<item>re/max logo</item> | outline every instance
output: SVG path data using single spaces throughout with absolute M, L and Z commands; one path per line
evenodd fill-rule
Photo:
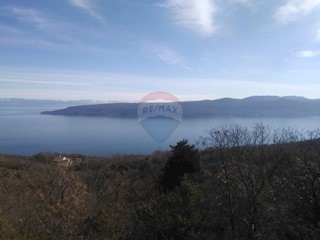
M 176 107 L 172 105 L 168 105 L 162 104 L 163 105 L 156 104 L 155 105 L 151 105 L 144 107 L 143 108 L 143 115 L 153 113 L 169 113 L 173 114 L 178 115 L 178 107 Z

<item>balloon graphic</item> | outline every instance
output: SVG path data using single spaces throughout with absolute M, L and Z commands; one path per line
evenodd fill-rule
M 182 121 L 183 111 L 182 105 L 180 104 L 178 99 L 173 95 L 169 93 L 165 92 L 154 92 L 145 96 L 142 100 L 138 107 L 137 114 L 138 120 L 144 129 L 153 140 L 159 143 L 163 143 L 176 129 Z

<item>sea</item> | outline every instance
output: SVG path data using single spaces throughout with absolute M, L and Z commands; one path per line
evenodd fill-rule
M 207 136 L 209 130 L 213 128 L 234 125 L 238 125 L 250 128 L 256 124 L 261 123 L 272 128 L 286 128 L 290 127 L 299 129 L 312 130 L 320 128 L 320 117 L 292 118 L 228 118 L 224 117 L 197 119 L 183 119 L 177 124 L 171 125 L 162 121 L 152 123 L 158 130 L 155 132 L 146 127 L 145 123 L 141 122 L 137 119 L 128 119 L 104 117 L 68 116 L 59 116 L 39 114 L 43 111 L 58 109 L 51 107 L 24 107 L 22 108 L 0 108 L 0 154 L 13 154 L 29 156 L 42 152 L 63 153 L 67 154 L 75 153 L 87 155 L 104 156 L 109 156 L 119 154 L 148 154 L 160 150 L 169 150 L 170 146 L 183 139 L 187 139 L 190 143 L 195 144 L 199 138 Z M 157 133 L 167 131 L 167 135 L 158 137 Z

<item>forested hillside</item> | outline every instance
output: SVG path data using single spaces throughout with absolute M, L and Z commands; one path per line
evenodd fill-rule
M 195 146 L 184 140 L 171 147 L 171 152 L 155 152 L 149 155 L 118 155 L 110 157 L 98 157 L 75 155 L 67 155 L 64 162 L 51 153 L 40 153 L 32 157 L 25 157 L 0 155 L 0 239 L 269 239 L 320 239 L 320 233 L 320 135 L 319 131 L 308 132 L 291 129 L 282 129 L 274 130 L 260 124 L 252 128 L 233 126 L 213 129 L 200 139 Z

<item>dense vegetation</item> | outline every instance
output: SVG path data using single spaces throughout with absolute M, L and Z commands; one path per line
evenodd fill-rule
M 107 157 L 69 156 L 74 162 L 70 165 L 61 165 L 54 162 L 52 154 L 42 153 L 32 157 L 0 156 L 0 239 L 269 239 L 320 239 L 320 150 L 319 131 L 307 132 L 290 129 L 273 130 L 260 124 L 251 129 L 235 126 L 212 129 L 194 146 L 183 140 L 171 147 L 171 152 L 156 152 L 150 155 L 130 155 Z

